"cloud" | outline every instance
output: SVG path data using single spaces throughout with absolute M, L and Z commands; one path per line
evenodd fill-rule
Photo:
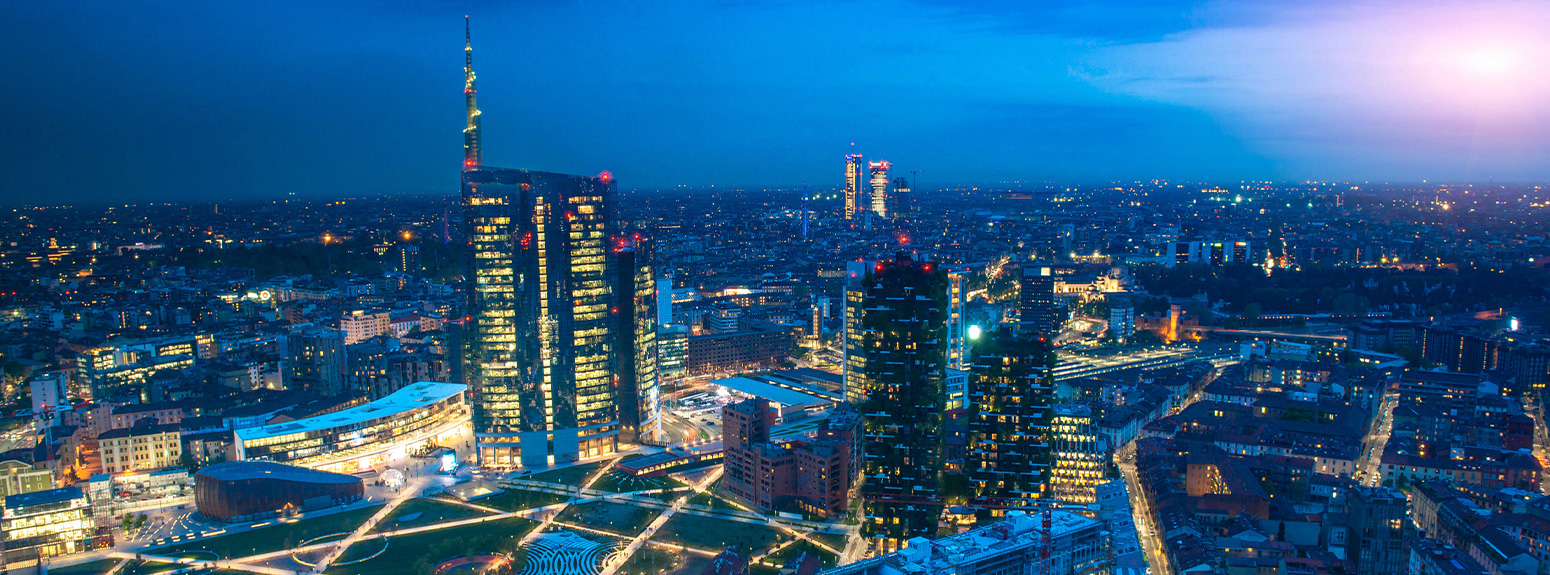
M 1072 67 L 1073 75 L 1109 92 L 1207 111 L 1270 157 L 1284 159 L 1290 171 L 1316 177 L 1351 176 L 1366 173 L 1478 179 L 1493 174 L 1529 179 L 1550 177 L 1542 162 L 1550 126 L 1550 5 L 1514 2 L 1332 5 L 1315 19 L 1300 11 L 1265 19 L 1268 23 L 1188 30 L 1151 42 L 1096 47 Z

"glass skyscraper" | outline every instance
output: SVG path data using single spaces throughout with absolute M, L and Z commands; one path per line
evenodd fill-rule
M 657 291 L 651 263 L 651 241 L 635 235 L 617 250 L 617 326 L 620 383 L 619 392 L 621 435 L 625 441 L 637 443 L 654 443 L 660 440 L 657 332 Z
M 616 289 L 634 288 L 616 286 L 615 255 L 609 244 L 613 231 L 614 185 L 609 176 L 587 177 L 523 170 L 480 167 L 463 171 L 462 201 L 468 250 L 464 377 L 473 395 L 473 418 L 480 466 L 499 468 L 544 466 L 613 452 L 619 428 L 618 397 L 619 352 Z

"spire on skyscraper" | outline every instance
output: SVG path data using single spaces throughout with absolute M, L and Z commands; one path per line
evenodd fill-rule
M 476 100 L 475 77 L 472 65 L 472 58 L 471 35 L 468 16 L 465 14 L 465 90 L 467 125 L 464 131 L 465 146 L 465 159 L 464 168 L 468 169 L 482 164 L 482 155 L 480 135 L 480 112 L 477 107 Z

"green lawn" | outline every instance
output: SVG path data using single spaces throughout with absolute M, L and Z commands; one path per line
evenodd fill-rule
M 689 504 L 708 506 L 720 509 L 724 508 L 737 509 L 729 503 L 728 498 L 718 495 L 718 490 L 721 485 L 721 480 L 719 479 L 714 482 L 702 493 L 697 494 L 689 500 Z
M 808 534 L 808 538 L 822 542 L 838 550 L 843 551 L 846 544 L 847 536 L 845 533 L 829 533 L 816 531 Z
M 662 569 L 670 572 L 682 564 L 683 560 L 679 552 L 647 547 L 642 547 L 633 554 L 620 568 L 618 572 L 621 575 L 657 575 Z
M 800 541 L 764 558 L 764 561 L 780 565 L 804 552 L 816 555 L 822 560 L 825 568 L 836 566 L 838 556 L 823 550 L 808 541 Z
M 574 487 L 578 485 L 607 462 L 593 462 L 560 469 L 523 476 L 518 478 L 527 480 L 562 484 Z
M 416 498 L 405 502 L 395 509 L 392 514 L 373 529 L 374 532 L 399 530 L 488 515 L 488 512 L 452 503 L 423 498 Z M 411 520 L 401 520 L 401 518 L 417 513 L 421 514 Z
M 606 473 L 595 483 L 590 487 L 595 490 L 614 492 L 629 492 L 667 488 L 683 487 L 687 485 L 670 477 L 665 476 L 649 478 L 635 478 L 621 471 L 615 470 Z
M 660 510 L 613 502 L 593 502 L 584 504 L 571 505 L 555 519 L 559 521 L 579 524 L 629 537 L 633 537 L 646 527 L 658 515 Z
M 680 513 L 673 516 L 652 539 L 678 545 L 684 545 L 710 551 L 717 551 L 734 546 L 745 551 L 761 551 L 775 545 L 784 535 L 768 525 L 747 523 L 708 517 L 686 513 Z
M 143 562 L 133 561 L 118 573 L 125 575 L 146 575 L 164 572 L 182 568 L 185 565 L 174 563 L 152 562 Z
M 335 562 L 340 563 L 362 559 L 370 556 L 383 549 L 383 546 L 388 544 L 387 538 L 376 538 L 378 539 L 363 540 L 351 545 Z
M 103 559 L 100 560 L 82 563 L 70 566 L 57 568 L 50 568 L 48 572 L 52 575 L 99 575 L 107 572 L 121 560 L 117 559 Z
M 147 550 L 148 553 L 166 555 L 194 549 L 212 551 L 220 555 L 223 560 L 277 551 L 298 546 L 301 541 L 330 534 L 352 531 L 380 510 L 381 504 L 373 506 L 306 519 L 293 523 L 282 523 L 253 530 Z
M 504 493 L 472 502 L 474 504 L 509 511 L 519 511 L 561 503 L 567 501 L 569 496 L 537 491 L 533 491 L 512 487 L 503 487 L 506 491 Z
M 331 567 L 324 573 L 331 575 L 413 575 L 417 561 L 432 566 L 452 556 L 468 552 L 497 552 L 512 546 L 539 523 L 515 516 L 502 519 L 399 536 L 388 537 L 389 547 L 382 555 L 359 564 Z M 369 541 L 360 544 L 376 544 Z

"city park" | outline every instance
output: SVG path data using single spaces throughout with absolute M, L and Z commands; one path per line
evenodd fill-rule
M 616 458 L 507 477 L 491 482 L 482 497 L 464 499 L 432 485 L 429 477 L 413 479 L 389 501 L 366 501 L 340 509 L 307 514 L 255 528 L 235 524 L 212 536 L 81 559 L 86 561 L 49 568 L 56 575 L 118 574 L 122 575 L 195 573 L 289 575 L 311 574 L 454 575 L 488 574 L 637 575 L 701 572 L 714 556 L 730 549 L 750 557 L 750 572 L 774 575 L 785 562 L 806 552 L 818 556 L 826 566 L 835 564 L 860 532 L 854 521 L 828 521 L 759 514 L 718 495 L 719 464 L 655 477 L 637 478 L 613 468 Z

